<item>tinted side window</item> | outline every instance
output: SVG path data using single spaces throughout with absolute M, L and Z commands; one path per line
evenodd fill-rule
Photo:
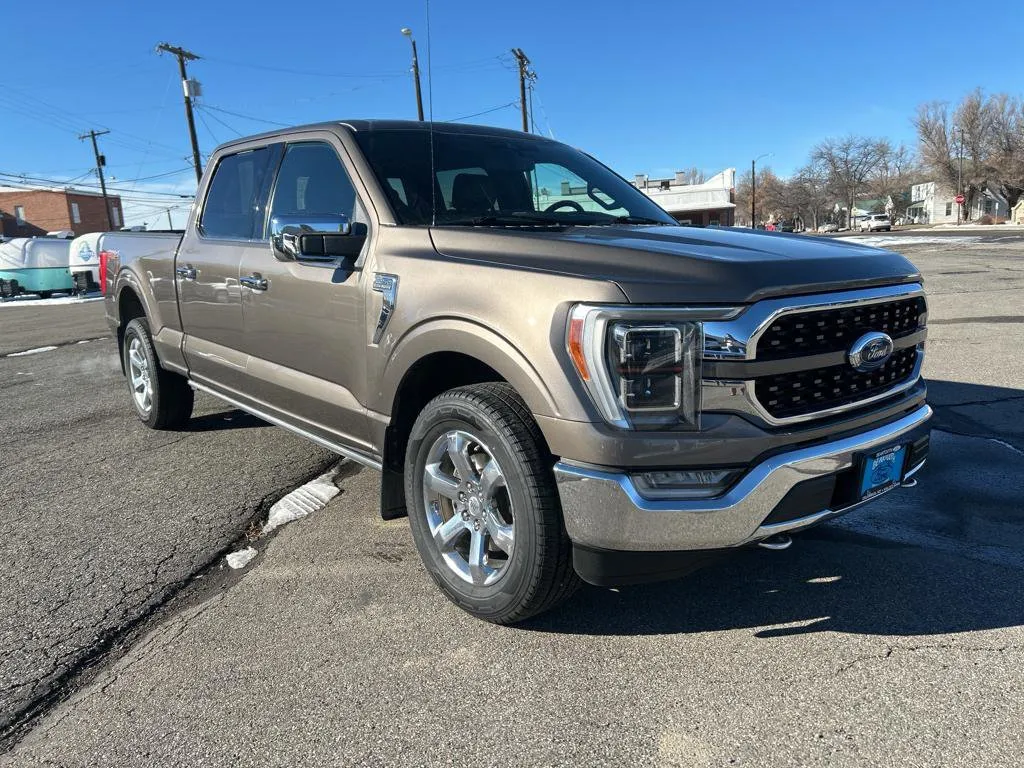
M 356 197 L 355 191 L 343 166 L 334 149 L 328 144 L 317 142 L 288 144 L 278 175 L 271 211 L 271 215 L 294 215 L 343 214 L 352 220 Z
M 268 148 L 259 148 L 223 157 L 218 163 L 205 202 L 201 220 L 201 230 L 205 236 L 213 238 L 233 238 L 250 239 L 256 236 L 258 214 L 259 198 L 270 163 L 271 153 Z

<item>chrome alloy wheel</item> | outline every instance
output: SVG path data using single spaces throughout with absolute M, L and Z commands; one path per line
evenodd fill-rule
M 141 341 L 134 335 L 129 343 L 128 356 L 129 377 L 135 402 L 141 412 L 148 413 L 152 406 L 152 389 L 151 374 Z
M 448 567 L 463 580 L 477 586 L 488 586 L 499 580 L 507 569 L 513 553 L 515 536 L 513 510 L 505 478 L 491 451 L 475 436 L 465 431 L 453 430 L 438 437 L 430 448 L 424 468 L 423 489 L 427 520 L 434 543 Z

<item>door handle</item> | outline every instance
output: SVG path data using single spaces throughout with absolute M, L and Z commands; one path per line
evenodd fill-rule
M 192 265 L 187 265 L 183 267 L 178 267 L 174 270 L 177 276 L 183 279 L 193 280 L 196 279 L 197 271 Z
M 266 291 L 268 288 L 268 281 L 257 273 L 250 276 L 240 278 L 239 282 L 243 285 L 255 291 Z

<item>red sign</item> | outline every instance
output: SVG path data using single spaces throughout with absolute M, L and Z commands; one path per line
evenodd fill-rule
M 961 205 L 965 202 L 965 198 L 963 194 L 959 194 L 955 197 L 955 201 L 957 205 Z

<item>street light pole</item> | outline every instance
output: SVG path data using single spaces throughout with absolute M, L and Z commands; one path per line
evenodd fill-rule
M 764 153 L 751 161 L 751 170 L 752 174 L 751 183 L 751 229 L 756 228 L 756 162 L 761 159 L 766 157 L 770 157 L 772 153 Z
M 963 151 L 964 133 L 962 127 L 960 130 L 960 138 L 958 154 L 959 155 L 958 168 L 958 183 L 957 196 L 963 195 L 962 175 L 963 159 Z M 963 205 L 962 203 L 957 203 L 957 227 L 961 224 Z
M 401 33 L 410 39 L 412 51 L 412 69 L 414 77 L 418 119 L 420 121 L 424 121 L 424 113 L 422 100 L 420 74 L 416 43 L 410 28 L 402 28 Z

